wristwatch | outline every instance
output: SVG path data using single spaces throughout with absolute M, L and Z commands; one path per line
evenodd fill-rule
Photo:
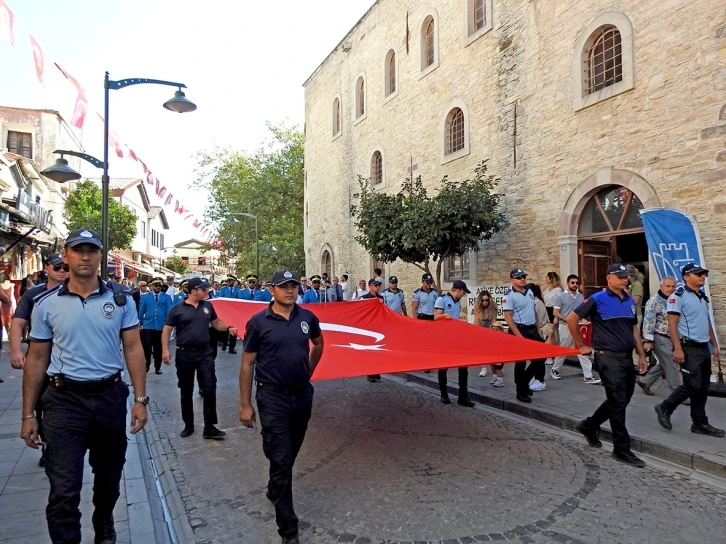
M 147 406 L 149 402 L 149 396 L 147 395 L 148 396 L 137 397 L 134 399 L 136 403 L 137 402 L 142 404 L 145 406 Z

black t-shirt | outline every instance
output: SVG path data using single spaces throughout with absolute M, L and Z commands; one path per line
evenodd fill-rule
M 271 310 L 273 302 L 263 311 L 257 313 L 247 322 L 244 339 L 244 352 L 257 353 L 255 377 L 257 381 L 282 386 L 298 385 L 309 381 L 311 375 L 309 363 L 310 340 L 318 338 L 321 334 L 319 320 L 310 310 L 299 307 L 296 303 L 289 320 Z
M 31 316 L 34 306 L 34 298 L 38 295 L 46 291 L 46 284 L 42 284 L 33 287 L 25 291 L 25 292 L 18 303 L 13 318 L 19 318 L 25 320 L 30 324 Z
M 360 299 L 371 299 L 375 298 L 383 300 L 384 297 L 380 294 L 374 295 L 369 292 L 361 296 Z
M 177 346 L 199 346 L 210 343 L 210 337 L 209 332 L 210 322 L 218 318 L 213 306 L 207 301 L 200 302 L 196 308 L 186 300 L 173 306 L 167 316 L 165 325 L 176 327 Z

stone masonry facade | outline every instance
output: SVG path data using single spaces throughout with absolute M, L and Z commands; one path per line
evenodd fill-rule
M 718 319 L 726 304 L 726 244 L 723 235 L 726 225 L 726 4 L 709 0 L 644 2 L 636 0 L 493 0 L 485 1 L 487 26 L 476 36 L 468 37 L 467 19 L 473 0 L 448 0 L 427 3 L 411 0 L 378 0 L 305 82 L 305 239 L 307 274 L 319 273 L 323 251 L 331 253 L 334 274 L 348 273 L 352 282 L 371 276 L 372 260 L 354 239 L 356 231 L 348 208 L 358 188 L 357 176 L 371 177 L 371 156 L 378 150 L 383 156 L 383 182 L 376 190 L 397 192 L 405 177 L 421 175 L 428 189 L 433 192 L 444 174 L 455 180 L 471 177 L 478 162 L 488 158 L 491 172 L 499 177 L 511 227 L 482 246 L 471 261 L 470 284 L 507 283 L 510 268 L 522 265 L 537 280 L 553 269 L 564 275 L 578 272 L 577 241 L 579 215 L 594 192 L 608 185 L 621 185 L 635 192 L 645 207 L 672 206 L 696 217 L 701 236 L 720 336 L 726 337 L 726 319 Z M 605 90 L 592 102 L 582 95 L 581 51 L 592 30 L 607 24 L 616 25 L 622 36 L 623 82 Z M 454 106 L 465 112 L 466 148 L 449 161 L 444 154 L 445 118 Z M 386 264 L 386 275 L 398 275 L 401 287 L 409 293 L 420 284 L 420 269 L 400 262 Z M 435 67 L 422 71 L 425 21 L 435 20 Z M 386 97 L 386 57 L 392 49 L 397 57 L 396 92 Z M 342 117 L 339 134 L 334 135 L 334 103 L 340 100 Z M 358 82 L 365 83 L 364 114 L 358 116 Z

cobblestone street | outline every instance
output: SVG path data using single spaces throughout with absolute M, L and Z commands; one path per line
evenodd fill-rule
M 492 410 L 442 406 L 433 394 L 387 379 L 374 385 L 361 378 L 316 383 L 315 408 L 307 438 L 296 466 L 295 503 L 301 522 L 301 542 L 307 544 L 354 543 L 465 543 L 499 541 L 530 543 L 559 542 L 645 543 L 682 542 L 721 543 L 726 525 L 723 516 L 726 494 L 682 475 L 653 467 L 637 470 L 614 461 L 607 451 L 590 449 L 580 437 L 569 437 L 505 417 Z M 199 431 L 186 440 L 177 436 L 182 429 L 174 369 L 166 366 L 163 376 L 148 376 L 154 417 L 198 543 L 241 542 L 248 544 L 278 543 L 273 508 L 265 497 L 267 463 L 262 453 L 260 430 L 243 429 L 238 420 L 238 357 L 221 352 L 217 362 L 219 382 L 218 403 L 220 426 L 228 431 L 227 441 L 204 441 Z M 197 396 L 197 429 L 201 431 L 201 398 Z

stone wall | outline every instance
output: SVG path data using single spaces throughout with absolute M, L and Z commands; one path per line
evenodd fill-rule
M 718 317 L 726 302 L 724 267 L 726 245 L 720 235 L 726 226 L 726 194 L 723 189 L 726 171 L 726 10 L 707 0 L 644 2 L 633 0 L 493 0 L 493 29 L 466 46 L 464 32 L 464 0 L 440 1 L 430 7 L 408 0 L 379 0 L 308 80 L 305 87 L 306 125 L 306 217 L 305 240 L 308 273 L 318 272 L 324 243 L 332 248 L 334 274 L 349 272 L 352 282 L 370 275 L 370 259 L 357 243 L 348 207 L 357 188 L 356 175 L 370 176 L 370 160 L 375 149 L 383 151 L 385 171 L 384 191 L 397 191 L 412 166 L 432 190 L 445 174 L 454 180 L 470 177 L 477 162 L 488 158 L 492 172 L 500 177 L 511 225 L 507 232 L 486 243 L 478 253 L 474 284 L 504 281 L 514 264 L 523 266 L 537 279 L 550 269 L 570 274 L 576 266 L 571 215 L 566 209 L 580 192 L 586 199 L 596 186 L 621 180 L 649 206 L 673 206 L 694 215 L 700 227 L 719 330 L 726 338 L 726 320 Z M 575 45 L 589 22 L 610 11 L 626 15 L 633 29 L 634 88 L 577 111 L 573 108 Z M 443 120 L 455 102 L 463 101 L 468 111 L 470 154 L 442 165 Z M 438 67 L 421 78 L 420 26 L 435 6 L 438 23 Z M 398 94 L 391 99 L 384 97 L 384 58 L 392 47 L 398 58 Z M 401 278 L 401 287 L 409 292 L 419 284 L 420 270 L 401 263 L 389 263 L 387 272 Z M 362 73 L 366 79 L 366 114 L 362 120 L 354 120 L 354 83 Z M 332 137 L 333 99 L 338 94 L 342 101 L 343 122 L 340 137 Z

